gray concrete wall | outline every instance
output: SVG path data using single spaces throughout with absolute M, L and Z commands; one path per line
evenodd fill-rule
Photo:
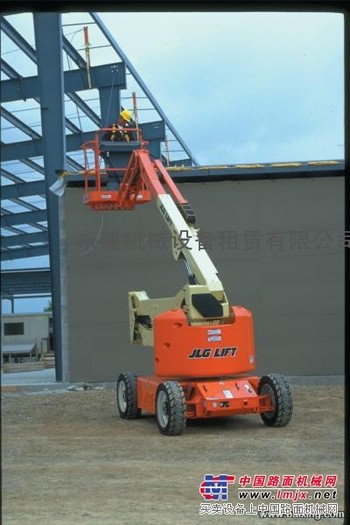
M 280 372 L 290 376 L 343 375 L 344 335 L 344 251 L 341 240 L 344 229 L 344 180 L 340 178 L 319 178 L 234 182 L 217 182 L 181 184 L 180 188 L 195 209 L 205 245 L 217 268 L 231 303 L 243 305 L 253 311 L 255 322 L 255 337 L 258 373 Z M 146 290 L 150 297 L 173 296 L 187 280 L 182 263 L 173 260 L 170 252 L 171 240 L 154 203 L 140 206 L 133 212 L 91 212 L 82 202 L 82 189 L 68 188 L 65 195 L 65 268 L 68 311 L 67 352 L 63 379 L 71 381 L 112 381 L 121 371 L 132 370 L 143 374 L 152 372 L 152 349 L 129 345 L 127 294 L 129 290 Z

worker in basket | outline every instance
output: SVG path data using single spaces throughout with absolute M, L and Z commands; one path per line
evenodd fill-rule
M 123 109 L 120 113 L 117 121 L 108 127 L 110 128 L 103 134 L 102 141 L 107 142 L 121 142 L 128 143 L 136 140 L 134 132 L 129 129 L 133 127 L 132 114 L 128 109 Z M 108 171 L 107 189 L 117 190 L 119 187 L 121 179 L 121 175 L 113 171 Z M 100 154 L 104 161 L 106 169 L 112 169 L 116 167 L 113 163 L 112 154 L 108 149 L 108 144 L 105 150 L 100 153 Z
M 107 141 L 126 142 L 134 141 L 135 137 L 133 132 L 129 130 L 132 118 L 132 115 L 130 111 L 126 109 L 121 111 L 117 121 L 109 126 L 110 130 L 104 135 L 103 140 Z

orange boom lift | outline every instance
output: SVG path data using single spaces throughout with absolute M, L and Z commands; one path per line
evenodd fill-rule
M 84 203 L 94 210 L 133 210 L 135 206 L 153 200 L 169 229 L 173 241 L 172 248 L 174 259 L 184 261 L 188 274 L 188 281 L 174 297 L 150 299 L 145 291 L 129 291 L 130 338 L 132 343 L 154 347 L 154 374 L 150 376 L 139 376 L 130 372 L 120 373 L 117 383 L 117 403 L 120 417 L 130 419 L 140 417 L 142 410 L 155 414 L 160 433 L 167 435 L 178 435 L 183 432 L 187 419 L 222 417 L 240 414 L 259 413 L 267 426 L 285 426 L 290 420 L 292 413 L 292 398 L 286 378 L 278 373 L 259 377 L 250 374 L 255 368 L 255 356 L 252 313 L 244 307 L 230 305 L 215 267 L 199 240 L 194 211 L 173 181 L 160 160 L 151 159 L 140 129 L 136 129 L 138 141 L 127 145 L 130 157 L 126 168 L 113 167 L 112 157 L 127 147 L 121 143 L 104 143 L 101 137 L 106 129 L 97 132 L 94 141 L 83 144 L 85 160 L 85 180 Z M 102 186 L 101 177 L 105 175 L 118 181 L 113 189 Z M 100 169 L 100 158 L 107 150 L 110 157 L 104 169 Z M 93 151 L 94 169 L 88 169 L 88 159 Z

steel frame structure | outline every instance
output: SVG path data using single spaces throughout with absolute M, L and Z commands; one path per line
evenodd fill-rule
M 127 88 L 126 78 L 129 74 L 154 113 L 158 114 L 158 120 L 141 124 L 145 139 L 149 141 L 151 153 L 155 156 L 162 156 L 161 144 L 170 133 L 182 151 L 182 159 L 169 159 L 169 172 L 179 180 L 200 180 L 259 177 L 344 175 L 345 167 L 341 160 L 332 165 L 304 163 L 295 166 L 261 165 L 244 166 L 201 167 L 113 36 L 96 13 L 85 13 L 90 21 L 73 24 L 78 27 L 87 22 L 97 29 L 115 60 L 107 64 L 91 66 L 89 70 L 91 85 L 88 80 L 86 59 L 64 32 L 63 18 L 70 14 L 52 13 L 33 13 L 34 43 L 27 41 L 11 22 L 19 15 L 1 15 L 1 32 L 37 71 L 36 75 L 27 76 L 25 71 L 17 70 L 16 64 L 1 56 L 2 83 L 1 120 L 27 139 L 1 142 L 2 158 L 1 175 L 3 180 L 1 202 L 1 260 L 5 261 L 49 255 L 51 269 L 50 276 L 54 311 L 60 312 L 59 224 L 57 199 L 50 193 L 49 188 L 56 176 L 56 169 L 83 170 L 82 157 L 77 158 L 76 154 L 82 143 L 91 139 L 94 128 L 114 119 L 123 103 L 121 92 Z M 18 101 L 33 101 L 41 115 L 39 126 L 26 123 L 20 112 L 14 112 L 10 106 Z M 61 330 L 58 320 L 55 331 L 57 353 L 56 378 L 61 381 Z M 84 95 L 88 89 L 97 93 L 97 109 Z M 19 169 L 24 168 L 33 175 L 33 180 L 28 182 Z M 77 123 L 67 109 L 68 104 L 74 107 L 78 116 Z M 88 130 L 82 124 L 81 119 L 87 119 L 91 124 Z M 25 293 L 18 282 L 18 294 Z M 64 69 L 64 60 L 70 67 Z M 58 57 L 55 61 L 50 60 L 52 56 Z
M 37 75 L 26 76 L 26 72 L 19 71 L 2 57 L 1 62 L 2 79 L 1 84 L 1 118 L 13 129 L 20 132 L 28 140 L 1 142 L 2 175 L 1 238 L 1 260 L 5 261 L 49 255 L 56 355 L 56 379 L 62 381 L 61 356 L 61 291 L 60 258 L 59 205 L 57 199 L 48 189 L 57 177 L 56 170 L 63 169 L 83 170 L 80 160 L 76 160 L 74 152 L 79 151 L 82 143 L 92 138 L 92 131 L 86 131 L 81 123 L 82 118 L 88 118 L 93 127 L 101 127 L 103 122 L 114 122 L 122 106 L 121 90 L 127 89 L 126 76 L 130 74 L 159 116 L 159 120 L 144 123 L 140 125 L 154 155 L 159 157 L 167 128 L 174 134 L 184 151 L 184 163 L 196 165 L 196 161 L 128 59 L 97 15 L 90 13 L 91 21 L 106 39 L 112 56 L 116 57 L 115 62 L 88 67 L 86 60 L 64 33 L 61 13 L 33 13 L 34 46 L 25 39 L 5 15 L 1 15 L 1 31 L 23 56 L 27 57 L 37 69 Z M 6 105 L 12 102 L 34 100 L 40 109 L 40 133 Z M 10 298 L 27 292 L 27 286 L 18 276 L 18 287 L 11 286 L 12 296 L 7 288 L 3 289 L 2 296 Z M 78 92 L 97 89 L 99 106 L 98 111 Z M 14 165 L 28 168 L 37 180 L 27 181 L 18 171 L 12 169 Z M 72 104 L 78 113 L 78 124 L 67 116 L 67 103 Z M 37 273 L 28 275 L 36 282 L 38 293 L 42 292 L 39 282 L 44 278 Z M 40 206 L 29 201 L 36 195 Z M 64 71 L 64 58 L 70 67 Z M 32 291 L 36 288 L 33 281 Z M 9 207 L 15 208 L 14 213 Z
M 2 189 L 2 201 L 8 200 L 14 202 L 29 210 L 25 215 L 19 215 L 20 211 L 12 213 L 2 207 L 1 225 L 3 229 L 2 237 L 9 233 L 18 235 L 17 243 L 13 240 L 2 243 L 2 261 L 22 258 L 25 249 L 25 256 L 36 256 L 38 252 L 49 254 L 48 240 L 43 237 L 39 240 L 35 233 L 23 235 L 23 230 L 14 227 L 24 224 L 30 224 L 41 230 L 47 230 L 46 225 L 38 225 L 38 221 L 46 223 L 48 212 L 28 203 L 21 198 L 38 195 L 47 200 L 48 196 L 45 187 L 45 169 L 37 162 L 31 159 L 44 156 L 45 144 L 41 134 L 6 108 L 3 103 L 32 99 L 40 104 L 40 94 L 42 78 L 47 76 L 49 60 L 48 55 L 49 43 L 59 36 L 62 51 L 78 68 L 63 73 L 62 59 L 59 68 L 64 77 L 63 87 L 58 96 L 63 99 L 63 90 L 67 97 L 96 127 L 100 127 L 105 119 L 113 120 L 116 115 L 112 115 L 109 107 L 111 96 L 114 101 L 113 112 L 120 104 L 120 90 L 126 88 L 126 73 L 130 73 L 151 102 L 160 117 L 160 121 L 143 124 L 145 138 L 150 141 L 155 151 L 159 150 L 159 143 L 164 139 L 167 126 L 177 138 L 185 153 L 183 163 L 197 165 L 196 161 L 183 140 L 178 134 L 161 108 L 123 51 L 97 14 L 90 13 L 91 18 L 121 59 L 121 62 L 91 67 L 92 89 L 97 89 L 99 93 L 100 113 L 96 112 L 91 106 L 78 95 L 78 91 L 88 89 L 86 74 L 87 62 L 62 31 L 61 15 L 54 13 L 48 19 L 55 17 L 59 25 L 59 32 L 54 38 L 47 29 L 38 23 L 36 34 L 40 31 L 44 36 L 45 45 L 37 38 L 34 46 L 27 42 L 8 20 L 6 16 L 1 16 L 1 31 L 43 72 L 35 76 L 25 76 L 1 58 L 1 72 L 9 78 L 1 81 L 2 102 L 1 115 L 4 120 L 29 138 L 20 142 L 1 143 L 2 170 L 1 174 L 6 182 L 12 181 L 15 185 L 5 184 Z M 68 153 L 78 151 L 81 144 L 92 138 L 92 133 L 84 131 L 66 116 L 62 108 L 65 129 L 71 133 L 65 135 L 66 156 L 64 164 L 69 168 L 81 170 L 83 166 Z M 26 182 L 6 167 L 15 160 L 44 177 L 37 181 Z M 51 133 L 48 142 L 56 144 L 61 132 Z M 32 243 L 43 242 L 46 249 L 36 250 Z M 38 58 L 40 53 L 44 53 L 44 63 Z M 34 14 L 32 19 L 39 20 L 38 14 Z M 53 89 L 52 81 L 49 88 Z M 26 241 L 24 246 L 20 241 Z

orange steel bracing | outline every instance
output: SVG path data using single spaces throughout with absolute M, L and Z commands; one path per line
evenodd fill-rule
M 89 90 L 90 89 L 92 88 L 90 71 L 91 67 L 90 54 L 90 47 L 88 30 L 88 26 L 84 26 L 83 30 L 84 32 L 85 53 L 86 57 L 86 67 L 87 73 Z

